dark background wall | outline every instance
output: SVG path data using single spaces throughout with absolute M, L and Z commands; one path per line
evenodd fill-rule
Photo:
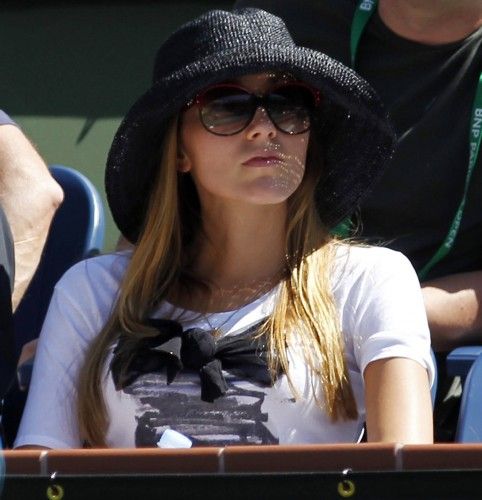
M 30 2 L 17 0 L 0 6 L 0 108 L 8 112 L 21 126 L 37 147 L 47 163 L 59 163 L 71 166 L 81 171 L 91 179 L 103 195 L 103 179 L 105 159 L 115 131 L 122 117 L 133 102 L 149 85 L 154 57 L 157 49 L 164 39 L 182 23 L 211 8 L 229 8 L 232 2 L 223 0 L 184 0 L 140 2 L 51 2 L 42 1 Z M 106 206 L 107 218 L 106 251 L 113 249 L 118 234 Z

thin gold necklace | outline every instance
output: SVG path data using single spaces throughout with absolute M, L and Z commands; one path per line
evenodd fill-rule
M 219 326 L 214 327 L 209 318 L 207 314 L 203 314 L 204 318 L 208 324 L 210 328 L 211 333 L 213 337 L 218 338 L 224 334 L 225 333 L 222 328 L 227 324 L 228 324 L 231 319 L 239 312 L 239 309 L 235 309 Z M 214 314 L 223 314 L 221 313 L 211 313 L 211 315 Z

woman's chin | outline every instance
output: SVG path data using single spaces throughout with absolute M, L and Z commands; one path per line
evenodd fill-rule
M 248 196 L 249 200 L 253 203 L 262 205 L 267 204 L 278 204 L 284 202 L 295 192 L 299 185 L 299 182 L 288 182 L 284 179 L 281 180 L 276 178 L 266 177 L 258 180 L 255 184 L 250 186 Z

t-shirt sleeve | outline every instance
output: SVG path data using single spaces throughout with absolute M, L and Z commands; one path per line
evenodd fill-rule
M 18 126 L 4 111 L 0 109 L 0 125 L 13 125 Z
M 350 294 L 350 318 L 347 322 L 352 336 L 352 345 L 355 358 L 361 374 L 370 362 L 388 357 L 399 357 L 413 359 L 427 369 L 431 385 L 434 380 L 434 367 L 430 349 L 430 335 L 420 285 L 416 274 L 410 262 L 400 253 L 384 249 L 376 249 L 370 259 L 370 263 L 354 284 Z
M 76 411 L 78 374 L 87 349 L 93 338 L 98 334 L 106 320 L 111 306 L 111 297 L 104 296 L 89 281 L 87 263 L 81 262 L 68 271 L 56 286 L 39 339 L 27 402 L 14 446 L 37 445 L 52 448 L 75 448 L 83 446 L 78 431 L 77 415 Z

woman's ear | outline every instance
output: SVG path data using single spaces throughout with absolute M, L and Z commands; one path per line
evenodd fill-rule
M 177 170 L 181 173 L 186 173 L 190 171 L 191 169 L 191 165 L 189 159 L 185 153 L 184 151 L 180 150 L 178 151 L 177 160 Z

